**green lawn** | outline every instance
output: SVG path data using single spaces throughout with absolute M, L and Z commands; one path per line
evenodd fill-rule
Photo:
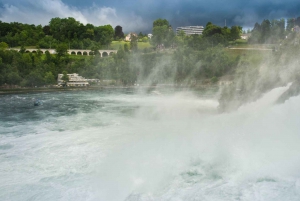
M 110 44 L 111 49 L 115 49 L 118 50 L 120 46 L 124 47 L 124 44 L 128 44 L 128 46 L 130 46 L 130 42 L 120 41 L 112 41 L 111 46 Z M 138 42 L 138 49 L 143 49 L 147 48 L 152 47 L 150 43 L 148 42 Z
M 247 41 L 242 39 L 237 39 L 239 40 L 229 42 L 229 46 L 233 48 L 250 48 L 267 49 L 271 49 L 275 47 L 277 45 L 273 44 L 248 44 L 248 42 Z
M 239 55 L 241 56 L 250 55 L 255 56 L 268 55 L 272 54 L 272 51 L 265 51 L 253 50 L 237 49 L 232 49 L 226 48 L 225 51 L 230 55 L 235 56 L 235 57 Z

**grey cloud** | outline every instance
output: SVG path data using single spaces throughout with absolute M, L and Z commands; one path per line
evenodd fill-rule
M 65 0 L 25 0 L 21 1 L 17 0 L 0 0 L 0 5 L 7 5 L 2 7 L 0 20 L 5 20 L 9 21 L 13 20 L 21 22 L 41 23 L 43 21 L 47 24 L 52 17 L 66 17 L 71 16 L 84 23 L 88 22 L 97 25 L 106 24 L 121 25 L 124 31 L 139 31 L 146 32 L 151 31 L 153 21 L 158 18 L 166 18 L 175 29 L 178 26 L 197 25 L 201 25 L 205 26 L 208 21 L 218 25 L 223 26 L 226 18 L 227 26 L 238 25 L 245 27 L 253 27 L 256 21 L 260 23 L 263 19 L 273 19 L 299 17 L 300 4 L 299 0 L 254 0 L 250 1 L 238 0 L 225 1 L 221 0 L 158 0 L 148 1 L 150 0 L 87 0 L 83 1 Z M 43 7 L 41 2 L 46 2 L 56 4 L 58 8 L 52 9 Z M 10 15 L 8 11 L 9 5 L 12 8 L 18 9 L 14 16 Z

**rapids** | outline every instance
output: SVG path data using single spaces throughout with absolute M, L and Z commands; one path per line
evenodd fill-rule
M 197 92 L 193 91 L 183 92 L 163 90 L 155 93 L 138 93 L 131 89 L 45 93 L 37 94 L 2 95 L 0 101 L 0 200 L 7 201 L 41 200 L 46 201 L 60 200 L 115 201 L 241 201 L 299 201 L 300 194 L 300 96 L 293 97 L 281 104 L 274 104 L 279 96 L 286 91 L 289 86 L 274 89 L 255 102 L 240 107 L 237 111 L 221 114 L 217 112 L 218 102 L 212 93 Z M 37 107 L 33 107 L 33 101 L 36 97 L 44 103 Z

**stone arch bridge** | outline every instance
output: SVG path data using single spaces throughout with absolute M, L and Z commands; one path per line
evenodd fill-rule
M 88 55 L 86 56 L 94 55 L 94 52 L 92 50 L 74 49 L 69 49 L 68 52 L 68 54 L 73 55 Z M 46 51 L 49 51 L 50 54 L 56 54 L 56 53 L 55 49 L 26 49 L 25 52 L 37 53 L 38 50 L 45 54 Z M 113 54 L 117 53 L 117 50 L 99 50 L 99 53 L 101 57 L 110 56 Z M 13 50 L 20 51 L 20 48 L 11 48 L 8 50 Z

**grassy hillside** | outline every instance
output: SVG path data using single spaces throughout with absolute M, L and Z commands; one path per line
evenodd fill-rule
M 112 41 L 111 45 L 109 46 L 113 49 L 119 49 L 120 46 L 124 47 L 124 44 L 128 44 L 128 46 L 130 46 L 130 42 L 120 41 Z M 138 49 L 143 49 L 147 48 L 152 47 L 150 43 L 148 42 L 138 42 Z

